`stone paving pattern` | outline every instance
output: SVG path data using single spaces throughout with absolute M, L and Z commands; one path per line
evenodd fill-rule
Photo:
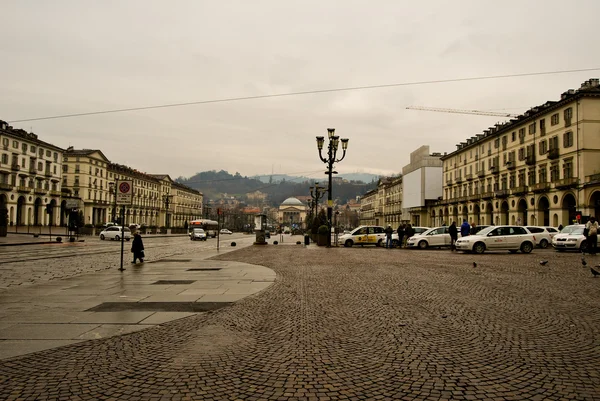
M 593 278 L 588 268 L 600 262 L 600 257 L 588 257 L 589 267 L 582 267 L 580 255 L 538 251 L 530 255 L 488 254 L 478 256 L 435 251 L 269 246 L 245 248 L 215 258 L 264 265 L 275 270 L 278 278 L 273 286 L 228 308 L 163 324 L 140 332 L 58 348 L 0 362 L 0 398 L 10 400 L 434 400 L 600 400 L 600 308 L 600 279 Z M 540 267 L 540 255 L 550 263 Z

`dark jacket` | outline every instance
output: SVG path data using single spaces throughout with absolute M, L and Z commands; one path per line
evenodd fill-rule
M 456 239 L 457 239 L 458 235 L 458 231 L 456 226 L 454 222 L 449 226 L 448 231 L 449 233 L 451 238 Z
M 406 238 L 408 238 L 412 237 L 415 233 L 415 232 L 411 225 L 408 225 L 405 230 L 405 234 Z
M 385 229 L 385 233 L 388 238 L 391 238 L 393 233 L 393 230 L 391 226 L 389 226 Z
M 397 231 L 399 238 L 401 238 L 405 236 L 404 226 L 402 225 L 400 225 L 397 230 Z
M 138 254 L 145 249 L 143 244 L 141 235 L 136 233 L 133 239 L 131 248 L 131 252 Z

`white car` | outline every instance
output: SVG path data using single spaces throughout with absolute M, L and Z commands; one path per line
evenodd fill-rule
M 430 229 L 429 227 L 412 227 L 412 230 L 413 228 L 415 234 L 413 235 L 417 235 L 421 234 Z M 392 235 L 392 238 L 393 246 L 396 247 L 398 246 L 399 239 L 396 229 Z M 409 239 L 405 237 L 404 236 L 403 240 L 406 241 Z
M 533 249 L 536 243 L 535 235 L 530 233 L 525 227 L 504 225 L 506 226 L 493 226 L 484 229 L 477 234 L 459 238 L 456 242 L 456 249 L 459 251 L 465 251 L 480 254 L 486 251 L 507 250 L 512 253 L 519 251 L 526 253 L 530 253 Z
M 587 242 L 583 232 L 586 225 L 580 224 L 575 225 L 569 225 L 564 227 L 559 234 L 556 234 L 552 239 L 552 246 L 558 251 L 570 250 L 585 251 L 587 247 Z
M 553 236 L 559 231 L 551 227 L 535 226 L 525 226 L 531 233 L 535 234 L 536 240 L 537 241 L 536 245 L 543 249 L 545 249 L 551 244 Z
M 201 228 L 194 228 L 192 232 L 190 234 L 190 238 L 192 241 L 197 240 L 205 241 L 207 240 L 207 236 L 205 231 Z
M 439 227 L 431 228 L 419 234 L 416 234 L 407 240 L 407 247 L 412 248 L 416 248 L 425 249 L 429 247 L 449 247 L 451 244 L 451 240 L 450 235 L 448 231 L 449 226 Z
M 126 226 L 123 231 L 124 235 L 121 232 L 121 226 L 112 226 L 105 229 L 101 232 L 99 236 L 101 240 L 110 239 L 119 241 L 123 236 L 128 242 L 131 238 L 131 230 Z
M 352 231 L 351 233 L 339 236 L 338 240 L 338 244 L 347 247 L 351 247 L 354 245 L 366 245 L 385 246 L 386 236 L 384 227 L 378 226 L 360 226 Z M 396 234 L 396 240 L 398 238 Z
M 220 232 L 220 234 L 233 234 L 232 231 L 231 231 L 227 229 L 221 229 Z

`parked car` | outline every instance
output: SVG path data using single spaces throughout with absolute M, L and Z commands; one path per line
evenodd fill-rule
M 574 250 L 584 252 L 587 248 L 587 242 L 583 232 L 586 225 L 580 224 L 570 225 L 566 226 L 557 234 L 552 238 L 552 245 L 557 251 Z
M 232 231 L 231 231 L 227 229 L 221 229 L 220 232 L 220 234 L 233 234 Z
M 429 247 L 443 247 L 451 245 L 451 241 L 447 226 L 431 228 L 419 234 L 416 234 L 407 240 L 407 247 L 412 248 L 416 248 L 425 249 Z
M 384 228 L 380 226 L 360 226 L 352 231 L 350 234 L 344 234 L 338 237 L 338 244 L 343 245 L 346 247 L 351 247 L 354 245 L 371 245 L 380 246 L 385 245 L 386 237 Z M 396 233 L 396 242 L 398 237 Z
M 108 227 L 101 232 L 99 236 L 101 240 L 109 239 L 111 240 L 115 240 L 119 241 L 122 237 L 128 241 L 131 239 L 131 230 L 127 227 L 124 228 L 123 231 L 124 234 L 121 233 L 121 226 L 112 226 Z
M 193 240 L 198 240 L 205 241 L 207 240 L 207 236 L 205 231 L 201 228 L 194 228 L 192 232 L 191 231 L 190 239 Z
M 471 227 L 470 231 L 470 235 L 475 235 L 477 234 L 484 229 L 490 227 L 490 225 L 478 225 L 474 227 Z M 459 237 L 460 235 L 460 227 L 457 227 L 459 232 L 458 233 Z
M 535 234 L 536 240 L 536 245 L 545 250 L 551 243 L 552 239 L 555 233 L 550 232 L 554 228 L 549 227 L 537 226 L 525 226 L 531 233 Z M 554 229 L 557 233 L 559 231 Z
M 416 235 L 422 234 L 424 232 L 430 229 L 429 227 L 412 227 Z M 398 246 L 399 239 L 398 237 L 397 230 L 394 230 L 392 237 L 393 246 L 395 247 Z M 404 240 L 406 241 L 409 239 L 405 237 Z
M 456 250 L 461 251 L 472 252 L 480 254 L 487 251 L 507 250 L 512 253 L 519 251 L 530 254 L 536 243 L 535 235 L 529 232 L 525 227 L 504 225 L 506 226 L 492 226 L 484 229 L 477 234 L 459 238 L 456 242 Z

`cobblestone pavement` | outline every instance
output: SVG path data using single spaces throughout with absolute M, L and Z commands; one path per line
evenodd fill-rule
M 30 285 L 110 269 L 114 269 L 120 267 L 120 243 L 116 241 L 101 241 L 97 238 L 87 238 L 84 242 L 25 245 L 0 248 L 0 292 L 16 286 Z M 205 251 L 211 249 L 216 249 L 216 239 L 211 239 L 207 241 L 190 241 L 187 236 L 174 236 L 172 237 L 144 237 L 144 244 L 149 261 L 196 251 Z M 125 265 L 129 264 L 131 256 L 130 250 L 132 242 L 124 242 L 124 261 Z M 253 241 L 253 236 L 244 236 L 236 233 L 233 237 L 233 241 Z M 222 249 L 229 248 L 231 241 L 229 237 L 219 243 Z
M 268 266 L 279 274 L 276 283 L 264 291 L 218 311 L 175 321 L 134 334 L 77 344 L 0 362 L 0 398 L 14 400 L 383 400 L 387 399 L 528 400 L 600 400 L 600 308 L 600 279 L 593 278 L 588 267 L 600 263 L 600 257 L 588 257 L 588 266 L 582 267 L 580 254 L 560 254 L 549 251 L 535 251 L 531 255 L 489 254 L 475 256 L 441 251 L 325 248 L 293 246 L 249 247 L 217 258 Z M 549 260 L 545 267 L 538 264 L 541 258 Z

